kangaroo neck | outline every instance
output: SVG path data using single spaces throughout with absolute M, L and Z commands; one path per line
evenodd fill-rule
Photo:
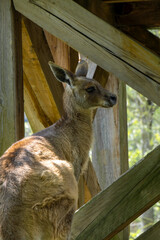
M 77 112 L 71 115 L 66 115 L 62 121 L 63 128 L 62 126 L 62 128 L 67 136 L 66 136 L 71 145 L 70 149 L 68 148 L 65 154 L 67 158 L 72 164 L 74 168 L 74 173 L 77 180 L 78 181 L 80 174 L 86 169 L 88 160 L 89 158 L 89 152 L 91 148 L 92 140 L 92 110 L 87 113 Z

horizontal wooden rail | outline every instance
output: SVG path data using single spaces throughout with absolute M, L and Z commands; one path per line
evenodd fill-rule
M 160 58 L 149 51 L 127 36 L 126 35 L 80 6 L 72 0 L 62 1 L 64 0 L 13 0 L 15 8 L 21 13 L 57 37 L 68 43 L 72 47 L 90 58 L 94 62 L 96 63 L 107 71 L 115 74 L 120 79 L 125 81 L 129 85 L 159 105 L 160 105 Z
M 158 221 L 158 222 L 142 234 L 137 238 L 135 239 L 138 240 L 159 240 L 160 238 L 160 221 Z
M 89 202 L 77 211 L 74 217 L 72 228 L 72 235 L 71 239 L 82 240 L 86 239 L 88 240 L 97 239 L 95 240 L 109 239 L 111 238 L 155 203 L 160 200 L 160 146 L 159 146 L 151 152 L 146 156 L 136 165 L 128 171 L 123 175 L 109 187 L 105 190 L 100 193 Z

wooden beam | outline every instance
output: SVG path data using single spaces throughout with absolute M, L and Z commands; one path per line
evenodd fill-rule
M 23 50 L 23 60 L 24 82 L 24 101 L 25 111 L 33 131 L 34 132 L 40 131 L 44 128 L 49 126 L 60 118 L 60 116 L 55 103 L 53 97 L 46 80 L 44 74 L 42 70 L 36 54 L 33 47 L 27 31 L 24 24 L 22 24 L 22 28 Z
M 37 99 L 36 94 L 33 89 L 25 73 L 23 78 L 24 80 L 24 88 L 25 112 L 29 121 L 31 128 L 33 132 L 34 133 L 43 129 L 50 126 L 52 123 L 52 122 L 45 113 L 43 109 L 39 100 Z
M 160 38 L 154 35 L 146 29 L 144 27 L 138 26 L 134 27 L 134 26 L 127 27 L 129 26 L 124 26 L 126 27 L 121 27 L 121 30 L 125 33 L 132 37 L 136 40 L 140 42 L 144 47 L 149 49 L 155 53 L 160 55 Z
M 151 1 L 155 2 L 156 1 L 160 1 L 158 0 L 102 0 L 103 2 L 107 4 L 112 3 L 112 4 L 117 3 L 127 3 L 140 2 L 146 2 L 144 1 L 148 2 L 152 2 Z
M 44 35 L 43 29 L 42 29 L 37 25 L 28 19 L 26 18 L 24 18 L 24 22 L 31 40 L 33 47 L 37 56 L 43 72 L 47 81 L 49 87 L 60 114 L 63 115 L 64 112 L 63 107 L 63 94 L 64 88 L 63 90 L 63 85 L 55 79 L 55 78 L 49 67 L 48 62 L 52 60 L 53 62 L 53 58 L 50 50 L 47 43 L 46 39 Z
M 12 144 L 24 136 L 24 120 L 23 97 L 23 83 L 22 60 L 22 51 L 21 28 L 21 17 L 19 13 L 15 11 L 12 5 L 12 1 L 8 0 L 2 0 L 0 10 L 0 27 L 1 31 L 0 44 L 0 51 L 1 55 L 0 60 L 0 155 Z
M 92 153 L 92 162 L 98 178 L 98 180 L 102 189 L 103 190 L 110 185 L 123 173 L 128 170 L 128 143 L 127 138 L 128 134 L 127 129 L 127 120 L 126 97 L 126 87 L 124 82 L 120 81 L 112 74 L 110 74 L 107 82 L 106 87 L 109 91 L 114 93 L 117 95 L 118 99 L 116 106 L 114 108 L 106 109 L 98 109 L 95 117 L 93 126 L 94 130 L 94 143 Z M 127 228 L 118 234 L 119 239 L 125 240 L 129 238 L 129 232 Z
M 142 1 L 141 2 L 129 3 L 121 4 L 121 7 L 119 4 L 115 4 L 114 9 L 116 17 L 117 24 L 120 26 L 141 26 L 149 28 L 156 27 L 160 27 L 160 13 L 159 15 L 160 9 L 160 2 L 158 1 L 150 1 L 146 2 Z
M 93 126 L 94 130 L 94 143 L 92 153 L 92 160 L 94 168 L 96 171 L 99 182 L 102 189 L 104 189 L 114 182 L 122 173 L 128 170 L 128 153 L 127 130 L 127 118 L 126 103 L 126 99 L 125 86 L 122 87 L 122 84 L 114 75 L 110 74 L 106 86 L 106 88 L 110 91 L 114 93 L 118 96 L 118 102 L 114 108 L 104 109 L 98 109 L 95 117 Z
M 135 239 L 138 240 L 159 240 L 160 238 L 160 222 L 159 220 L 156 224 L 151 227 L 137 238 Z
M 109 72 L 114 72 L 116 76 L 123 80 L 132 87 L 146 96 L 154 102 L 160 105 L 160 78 L 159 57 L 158 57 L 147 50 L 121 32 L 95 16 L 71 0 L 66 1 L 58 0 L 53 1 L 33 0 L 32 1 L 26 0 L 14 0 L 14 3 L 17 10 L 54 35 L 65 41 L 71 46 L 90 58 L 94 62 Z
M 75 213 L 72 228 L 72 235 L 71 239 L 77 240 L 86 239 L 93 239 L 100 240 L 105 238 L 109 240 L 113 236 L 155 203 L 160 200 L 160 167 L 159 163 L 160 155 L 160 145 L 146 156 L 136 165 L 123 175 L 109 187 L 103 191 L 78 211 Z
M 70 47 L 64 42 L 52 35 L 48 32 L 44 30 L 45 36 L 46 38 L 50 49 L 53 57 L 56 64 L 68 70 L 69 70 L 74 73 L 78 62 L 78 52 L 73 49 Z
M 84 174 L 84 178 L 90 192 L 92 197 L 96 196 L 101 190 L 100 186 L 97 179 L 96 173 L 93 167 L 93 165 L 91 161 L 89 161 L 88 168 L 86 172 Z

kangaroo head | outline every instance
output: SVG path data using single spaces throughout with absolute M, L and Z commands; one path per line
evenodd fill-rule
M 106 108 L 111 107 L 116 104 L 116 99 L 117 101 L 116 95 L 111 93 L 107 90 L 102 87 L 96 80 L 92 79 L 86 78 L 86 76 L 88 69 L 88 65 L 85 61 L 81 61 L 77 66 L 75 74 L 56 65 L 52 62 L 49 62 L 50 67 L 53 73 L 57 80 L 67 84 L 65 91 L 69 95 L 71 96 L 74 102 L 77 106 L 78 107 L 82 109 L 93 109 L 98 107 L 102 107 Z

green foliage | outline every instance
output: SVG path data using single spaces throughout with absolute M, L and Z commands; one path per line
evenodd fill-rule
M 157 105 L 153 103 L 137 92 L 131 88 L 127 86 L 127 106 L 128 122 L 128 126 L 129 158 L 129 163 L 130 167 L 132 166 L 145 155 L 154 148 L 160 143 L 160 109 Z
M 157 28 L 153 29 L 149 29 L 150 32 L 158 37 L 160 37 L 160 28 Z
M 130 236 L 129 240 L 133 240 L 141 234 L 141 230 L 139 229 L 138 228 L 135 232 L 131 232 L 130 235 Z
M 130 167 L 134 165 L 139 160 L 150 151 L 160 144 L 160 108 L 155 104 L 154 104 L 143 96 L 131 88 L 127 87 L 127 104 L 128 126 L 128 139 L 129 159 L 129 163 Z M 136 239 L 148 225 L 143 227 L 142 222 L 142 217 L 138 217 L 131 225 L 130 240 Z M 160 218 L 160 203 L 157 203 L 154 207 L 154 220 L 156 223 Z M 153 224 L 152 220 L 149 225 Z

